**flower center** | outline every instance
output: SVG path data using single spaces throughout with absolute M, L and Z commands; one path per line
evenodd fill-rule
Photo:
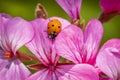
M 13 53 L 9 52 L 5 52 L 4 57 L 4 58 L 8 58 L 8 59 L 13 57 Z
M 52 65 L 50 67 L 49 65 L 49 70 L 52 72 L 54 72 L 56 67 Z

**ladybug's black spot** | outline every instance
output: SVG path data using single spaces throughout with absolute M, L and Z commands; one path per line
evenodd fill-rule
M 51 26 L 54 27 L 54 25 Z
M 60 28 L 60 26 L 57 27 Z
M 50 28 L 49 26 L 48 29 Z

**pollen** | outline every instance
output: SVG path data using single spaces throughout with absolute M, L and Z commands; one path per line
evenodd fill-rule
M 10 52 L 5 52 L 4 57 L 5 58 L 11 58 L 12 57 L 12 53 Z

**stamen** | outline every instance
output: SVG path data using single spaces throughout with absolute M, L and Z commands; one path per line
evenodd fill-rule
M 83 20 L 77 19 L 75 20 L 73 20 L 72 23 L 73 24 L 81 28 L 82 30 L 84 28 L 85 22 L 83 18 Z
M 4 57 L 5 58 L 11 58 L 13 56 L 11 52 L 5 52 Z

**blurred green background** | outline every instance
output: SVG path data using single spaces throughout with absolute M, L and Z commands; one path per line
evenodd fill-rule
M 37 3 L 41 3 L 46 9 L 50 18 L 52 16 L 57 16 L 62 17 L 66 19 L 70 20 L 70 18 L 68 16 L 62 9 L 55 1 L 56 0 L 0 0 L 0 13 L 6 13 L 12 15 L 14 17 L 19 16 L 27 20 L 31 20 L 35 19 L 35 10 Z M 100 8 L 99 4 L 99 0 L 83 0 L 82 3 L 81 12 L 80 16 L 81 14 L 82 19 L 86 19 L 85 20 L 86 25 L 88 21 L 92 18 L 98 18 L 100 14 L 103 11 Z M 114 38 L 120 38 L 120 16 L 117 16 L 113 18 L 113 19 L 106 23 L 104 23 L 104 35 L 102 40 L 102 44 L 109 39 Z

